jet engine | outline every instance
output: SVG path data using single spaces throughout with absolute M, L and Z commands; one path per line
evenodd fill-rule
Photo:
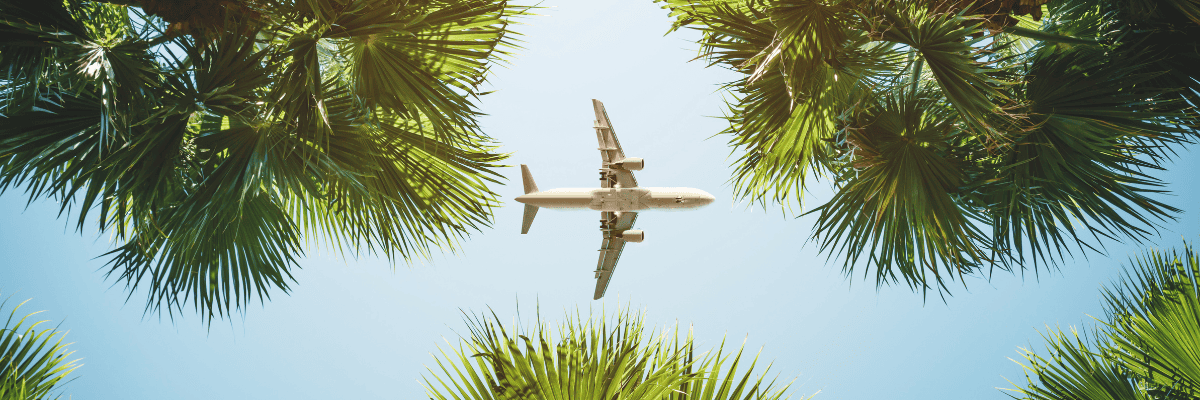
M 640 230 L 626 230 L 621 233 L 622 239 L 628 242 L 632 242 L 639 243 L 643 241 L 645 236 L 644 231 Z
M 644 160 L 641 158 L 632 157 L 628 157 L 615 163 L 614 164 L 620 168 L 633 171 L 642 170 L 644 166 Z

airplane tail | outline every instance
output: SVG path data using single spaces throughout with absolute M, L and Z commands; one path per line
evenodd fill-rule
M 539 191 L 528 168 L 525 164 L 521 164 L 521 168 L 524 190 L 525 194 L 535 193 Z
M 539 191 L 528 168 L 525 164 L 521 165 L 522 178 L 525 194 L 535 193 Z M 524 213 L 521 234 L 527 234 L 535 217 L 539 207 L 526 204 L 524 209 Z
M 539 207 L 531 205 L 525 205 L 524 214 L 521 234 L 527 234 L 535 217 Z

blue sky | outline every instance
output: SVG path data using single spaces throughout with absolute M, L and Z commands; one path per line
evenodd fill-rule
M 772 372 L 787 380 L 794 378 L 797 396 L 819 392 L 816 399 L 1007 399 L 996 388 L 1025 380 L 1015 359 L 1018 347 L 1039 346 L 1045 325 L 1090 325 L 1090 315 L 1101 315 L 1100 286 L 1119 276 L 1120 266 L 1140 247 L 1106 242 L 1108 255 L 1095 254 L 1064 264 L 1060 271 L 970 278 L 946 303 L 900 288 L 875 288 L 872 281 L 846 277 L 807 241 L 814 219 L 796 219 L 731 200 L 729 151 L 724 137 L 709 138 L 722 129 L 720 84 L 738 77 L 695 61 L 694 31 L 662 35 L 670 25 L 665 11 L 647 0 L 557 1 L 519 27 L 525 46 L 509 68 L 497 68 L 491 82 L 497 92 L 482 98 L 483 128 L 513 154 L 508 164 L 528 164 L 540 188 L 577 187 L 595 183 L 598 160 L 589 99 L 604 101 L 627 155 L 646 158 L 648 167 L 637 175 L 643 186 L 683 186 L 703 189 L 718 197 L 713 206 L 689 212 L 644 213 L 638 222 L 648 241 L 628 246 L 604 301 L 590 301 L 599 237 L 596 212 L 540 212 L 528 235 L 520 235 L 521 204 L 510 200 L 521 193 L 519 168 L 505 169 L 509 184 L 496 189 L 508 200 L 496 213 L 494 227 L 471 235 L 456 254 L 442 254 L 423 264 L 393 264 L 378 258 L 345 259 L 317 246 L 310 249 L 290 296 L 276 291 L 271 301 L 208 328 L 191 312 L 173 321 L 143 316 L 144 293 L 135 293 L 128 303 L 124 289 L 103 277 L 99 255 L 111 248 L 109 236 L 70 230 L 52 202 L 38 201 L 26 208 L 23 194 L 11 191 L 0 198 L 0 291 L 17 299 L 33 298 L 23 310 L 47 310 L 39 317 L 61 324 L 83 364 L 65 391 L 78 399 L 236 399 L 425 398 L 419 381 L 438 346 L 466 331 L 459 311 L 492 308 L 504 319 L 514 318 L 517 299 L 527 317 L 539 303 L 544 317 L 556 320 L 566 309 L 629 306 L 646 310 L 649 325 L 692 324 L 700 349 L 712 348 L 725 336 L 774 361 Z M 1200 235 L 1198 192 L 1189 175 L 1198 165 L 1186 150 L 1163 176 L 1174 194 L 1163 198 L 1186 211 L 1149 245 L 1177 246 Z M 830 197 L 826 182 L 815 184 L 809 207 Z

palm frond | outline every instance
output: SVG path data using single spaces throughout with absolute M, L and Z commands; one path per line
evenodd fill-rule
M 21 302 L 11 310 L 3 328 L 0 328 L 0 398 L 18 400 L 37 400 L 62 398 L 55 392 L 60 392 L 67 376 L 82 364 L 77 364 L 79 359 L 67 360 L 74 353 L 66 348 L 67 344 L 62 343 L 66 333 L 55 328 L 36 329 L 42 324 L 48 321 L 26 321 L 39 312 L 27 314 L 18 318 L 17 312 L 25 302 Z M 0 302 L 0 310 L 4 309 L 11 296 Z
M 1156 389 L 1200 398 L 1200 322 L 1200 258 L 1188 245 L 1183 251 L 1149 251 L 1136 260 L 1119 285 L 1103 290 L 1107 305 L 1109 338 L 1114 343 L 1114 353 L 1132 373 L 1142 377 Z
M 644 315 L 624 309 L 611 319 L 600 316 L 567 315 L 556 331 L 538 319 L 535 331 L 523 333 L 504 329 L 493 312 L 491 318 L 476 316 L 467 319 L 472 335 L 435 358 L 438 369 L 429 368 L 430 376 L 424 379 L 428 395 L 435 399 L 624 399 L 781 400 L 789 386 L 776 387 L 773 381 L 763 381 L 764 372 L 755 378 L 752 373 L 758 357 L 751 361 L 744 374 L 738 371 L 743 349 L 725 354 L 724 344 L 713 354 L 695 354 L 690 328 L 686 338 L 680 338 L 678 327 L 664 329 L 660 334 L 651 336 L 644 324 Z
M 1007 135 L 1018 122 L 1006 109 L 1016 106 L 1004 88 L 1014 83 L 1003 78 L 1006 73 L 994 66 L 999 60 L 986 58 L 993 50 L 979 49 L 979 44 L 984 40 L 982 23 L 972 21 L 962 14 L 948 13 L 933 13 L 918 4 L 896 10 L 890 7 L 878 7 L 882 18 L 878 29 L 882 40 L 888 41 L 907 46 L 915 52 L 928 67 L 939 85 L 942 96 L 954 106 L 961 115 L 961 121 L 975 129 L 977 134 L 986 141 L 1002 144 L 1008 141 Z
M 1171 101 L 1158 99 L 1172 93 L 1173 89 L 1153 87 L 1151 82 L 1155 75 L 1143 73 L 1136 53 L 1122 62 L 1110 60 L 1097 49 L 1084 48 L 1067 50 L 1047 49 L 1032 59 L 1023 92 L 1030 102 L 1029 115 L 1034 125 L 999 162 L 998 177 L 987 183 L 990 198 L 996 247 L 1022 258 L 1027 250 L 1044 262 L 1046 257 L 1061 258 L 1073 245 L 1090 247 L 1081 236 L 1142 238 L 1151 233 L 1159 222 L 1170 218 L 1180 210 L 1146 195 L 1161 192 L 1163 184 L 1146 172 L 1163 169 L 1152 159 L 1138 156 L 1157 153 L 1165 146 L 1187 142 L 1185 123 L 1177 113 L 1158 111 Z
M 403 6 L 389 0 L 356 2 L 354 8 L 343 12 L 343 19 L 334 24 L 344 29 L 331 34 L 329 38 L 345 38 L 344 55 L 350 67 L 345 73 L 355 92 L 371 107 L 377 106 L 413 120 L 428 120 L 440 139 L 454 142 L 456 130 L 466 129 L 473 132 L 477 129 L 473 118 L 478 114 L 463 94 L 471 95 L 484 79 L 489 58 L 502 55 L 508 17 L 517 11 L 502 2 L 491 0 L 476 0 L 446 3 L 428 3 L 421 7 Z
M 1014 390 L 1022 399 L 1041 400 L 1084 399 L 1131 399 L 1188 400 L 1200 398 L 1200 299 L 1200 258 L 1188 244 L 1182 251 L 1147 251 L 1127 268 L 1121 279 L 1102 288 L 1106 314 L 1090 341 L 1084 341 L 1072 327 L 1073 337 L 1069 337 L 1059 329 L 1044 336 L 1052 358 L 1048 359 L 1023 349 L 1028 385 Z
M 820 213 L 813 231 L 823 250 L 845 254 L 844 272 L 850 273 L 864 255 L 868 264 L 874 264 L 878 286 L 902 279 L 913 289 L 927 290 L 929 285 L 940 291 L 945 289 L 945 281 L 952 281 L 974 272 L 985 262 L 990 242 L 977 225 L 983 218 L 982 213 L 962 200 L 959 191 L 970 172 L 963 169 L 969 165 L 964 154 L 956 154 L 954 145 L 966 135 L 953 126 L 946 111 L 940 112 L 929 87 L 916 93 L 904 91 L 887 95 L 844 121 L 844 141 L 854 149 L 843 157 L 845 175 L 839 178 L 840 189 L 829 202 L 810 211 Z
M 1082 338 L 1073 326 L 1069 336 L 1059 328 L 1044 335 L 1050 355 L 1048 359 L 1029 350 L 1022 349 L 1022 356 L 1027 364 L 1018 362 L 1026 371 L 1027 386 L 1008 390 L 1020 395 L 1021 400 L 1155 400 L 1140 386 L 1136 376 L 1130 373 L 1121 363 L 1102 353 L 1102 348 Z

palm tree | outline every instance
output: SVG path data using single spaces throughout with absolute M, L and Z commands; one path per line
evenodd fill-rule
M 1200 331 L 1200 258 L 1188 245 L 1183 252 L 1150 252 L 1140 258 L 1121 281 L 1103 290 L 1106 301 L 1106 317 L 1087 341 L 1074 331 L 1070 337 L 1060 329 L 1050 332 L 1047 338 L 1050 355 L 1049 360 L 1029 350 L 1023 351 L 1028 385 L 1013 390 L 1024 399 L 1039 400 L 1092 399 L 1140 399 L 1171 400 L 1200 399 Z
M 730 146 L 740 152 L 732 180 L 737 196 L 764 205 L 770 202 L 797 208 L 810 180 L 825 177 L 834 182 L 836 195 L 806 212 L 818 214 L 812 237 L 831 258 L 841 258 L 847 276 L 861 267 L 864 278 L 874 274 L 877 285 L 904 283 L 915 291 L 949 293 L 947 283 L 986 271 L 1052 267 L 1078 251 L 1099 250 L 1102 239 L 1141 239 L 1153 234 L 1161 222 L 1173 218 L 1179 210 L 1152 197 L 1164 184 L 1151 175 L 1180 144 L 1192 142 L 1199 132 L 1200 76 L 1200 4 L 1193 0 L 999 0 L 983 1 L 917 0 L 662 0 L 675 19 L 673 29 L 690 28 L 702 32 L 700 56 L 711 64 L 743 73 L 744 78 L 727 84 Z
M 139 286 L 148 289 L 147 312 L 178 311 L 190 304 L 208 321 L 245 307 L 254 296 L 264 302 L 273 290 L 287 291 L 305 243 L 320 240 L 348 255 L 375 254 L 402 261 L 429 256 L 432 249 L 453 250 L 466 234 L 490 223 L 490 212 L 499 202 L 487 185 L 498 182 L 497 164 L 506 157 L 477 125 L 476 97 L 490 67 L 514 49 L 509 25 L 526 10 L 501 0 L 377 0 L 39 1 L 0 0 L 0 192 L 21 187 L 34 199 L 53 198 L 75 219 L 79 231 L 92 220 L 122 243 L 108 254 L 108 273 L 124 283 L 131 296 Z
M 4 326 L 0 331 L 0 400 L 31 400 L 56 399 L 62 397 L 53 393 L 60 391 L 66 376 L 79 367 L 78 360 L 66 359 L 74 352 L 66 350 L 66 345 L 62 343 L 65 333 L 54 328 L 36 330 L 37 326 L 47 321 L 40 321 L 26 324 L 26 320 L 39 312 L 27 314 L 14 321 L 20 308 L 26 302 L 22 302 L 12 309 Z M 0 310 L 4 310 L 11 296 L 0 303 Z
M 574 316 L 568 313 L 556 332 L 539 319 L 535 331 L 523 333 L 504 329 L 493 312 L 492 318 L 475 316 L 467 319 L 472 334 L 436 360 L 438 371 L 429 368 L 434 380 L 425 377 L 427 392 L 431 399 L 514 399 L 699 400 L 782 400 L 790 384 L 775 388 L 774 381 L 764 382 L 762 373 L 756 378 L 751 375 L 759 357 L 753 358 L 743 374 L 738 372 L 743 350 L 725 353 L 723 341 L 715 353 L 695 354 L 691 329 L 682 341 L 677 326 L 662 331 L 659 335 L 651 336 L 644 325 L 644 315 L 624 309 L 611 320 L 590 315 L 586 319 L 577 311 Z

